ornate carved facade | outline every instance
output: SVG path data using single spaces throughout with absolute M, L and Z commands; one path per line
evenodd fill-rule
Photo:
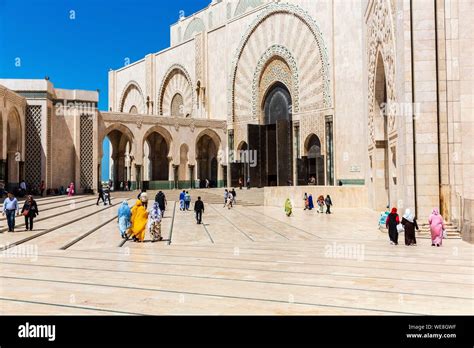
M 352 1 L 325 1 L 215 0 L 202 10 L 171 25 L 171 47 L 109 72 L 109 111 L 94 115 L 92 129 L 93 152 L 92 185 L 96 188 L 99 178 L 103 139 L 108 136 L 112 144 L 113 180 L 131 180 L 135 186 L 170 187 L 195 185 L 206 176 L 213 179 L 215 186 L 229 185 L 249 170 L 234 163 L 233 151 L 258 148 L 271 158 L 264 165 L 269 182 L 303 184 L 309 173 L 318 172 L 318 183 L 365 186 L 370 207 L 379 210 L 388 205 L 414 209 L 424 219 L 432 207 L 440 206 L 448 219 L 461 224 L 465 204 L 474 198 L 474 190 L 467 184 L 474 179 L 469 128 L 472 114 L 472 79 L 469 50 L 473 45 L 473 34 L 465 28 L 474 13 L 473 2 L 368 0 Z M 41 102 L 30 97 L 39 90 L 23 91 L 28 106 L 12 114 L 8 102 L 22 99 L 2 91 L 2 159 L 8 162 L 8 147 L 31 159 L 30 164 L 9 171 L 16 178 L 24 174 L 32 182 L 44 177 L 50 185 L 59 185 L 58 175 L 51 158 L 59 155 L 63 164 L 77 153 L 81 161 L 65 168 L 66 176 L 86 186 L 91 183 L 90 150 L 86 145 L 90 142 L 91 125 L 80 118 L 56 119 L 55 102 L 60 98 L 52 87 L 43 87 Z M 13 120 L 10 127 L 28 134 L 25 153 L 25 140 L 5 135 L 8 124 L 6 115 L 25 115 L 30 122 L 27 127 Z M 284 164 L 288 181 L 271 172 L 268 163 L 274 158 Z M 60 152 L 54 149 L 57 134 L 68 134 L 65 148 Z M 310 152 L 320 168 L 305 170 Z M 40 162 L 34 148 L 39 142 L 43 148 Z M 84 135 L 70 132 L 75 127 Z M 284 156 L 291 156 L 290 161 L 283 163 Z M 12 90 L 22 90 L 13 82 Z

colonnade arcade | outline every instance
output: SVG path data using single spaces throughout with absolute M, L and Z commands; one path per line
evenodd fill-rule
M 204 186 L 207 178 L 211 187 L 223 187 L 226 183 L 226 158 L 219 153 L 225 153 L 226 142 L 225 125 L 222 121 L 200 120 L 167 117 L 130 115 L 119 113 L 101 113 L 99 128 L 99 175 L 101 171 L 101 166 L 103 154 L 102 146 L 105 138 L 109 138 L 110 146 L 110 176 L 116 190 L 121 184 L 127 181 L 131 189 L 159 189 L 188 188 Z M 99 176 L 99 181 L 108 180 Z
M 24 179 L 25 143 L 25 121 L 24 114 L 26 106 L 26 100 L 12 91 L 0 86 L 0 177 L 0 185 L 6 189 L 12 189 L 18 187 L 19 183 Z

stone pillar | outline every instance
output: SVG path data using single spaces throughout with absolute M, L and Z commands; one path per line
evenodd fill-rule
M 374 198 L 374 209 L 378 211 L 384 211 L 389 203 L 389 199 L 387 183 L 386 158 L 385 148 L 386 141 L 376 141 L 375 147 L 373 151 L 373 176 Z
M 17 158 L 18 154 L 16 151 L 9 151 L 7 156 L 8 160 L 7 167 L 8 165 L 8 177 L 7 181 L 10 187 L 12 185 L 18 186 L 19 182 L 19 158 Z
M 292 176 L 293 186 L 297 186 L 298 184 L 298 163 L 297 161 L 300 155 L 299 151 L 300 149 L 300 128 L 299 123 L 295 123 L 293 127 L 293 167 Z
M 132 188 L 137 188 L 134 185 L 134 183 L 136 179 L 136 172 L 135 163 L 133 163 L 130 168 L 130 175 L 131 187 L 128 189 L 132 190 Z
M 223 187 L 224 185 L 224 166 L 220 163 L 218 164 L 217 177 L 217 187 Z
M 195 188 L 196 187 L 195 170 L 195 166 L 193 165 L 188 165 L 187 168 L 188 173 L 187 175 L 189 178 L 191 188 Z
M 175 168 L 173 164 L 173 160 L 172 157 L 168 157 L 169 164 L 168 167 L 168 180 L 170 184 L 170 188 L 174 188 L 175 186 L 175 181 L 174 183 L 175 175 Z
M 433 0 L 412 1 L 413 27 L 413 48 L 423 47 L 423 55 L 413 54 L 414 76 L 414 91 L 415 101 L 420 107 L 420 114 L 415 121 L 416 127 L 415 137 L 416 141 L 416 162 L 418 221 L 426 220 L 434 207 L 440 207 L 440 197 L 438 135 L 438 117 L 437 113 L 436 46 L 434 6 Z

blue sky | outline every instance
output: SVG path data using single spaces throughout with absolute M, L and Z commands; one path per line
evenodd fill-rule
M 212 0 L 177 0 L 171 1 L 152 0 L 0 0 L 0 78 L 43 78 L 48 75 L 56 88 L 100 90 L 99 110 L 108 110 L 108 70 L 122 67 L 126 58 L 130 58 L 132 62 L 143 58 L 146 54 L 156 52 L 169 46 L 169 26 L 178 20 L 180 9 L 187 16 L 206 7 Z M 20 66 L 15 65 L 20 61 Z

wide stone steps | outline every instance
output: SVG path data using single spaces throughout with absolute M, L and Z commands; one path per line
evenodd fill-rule
M 449 238 L 461 238 L 461 234 L 460 230 L 458 226 L 452 223 L 447 223 L 445 224 L 448 237 Z M 428 224 L 423 224 L 419 226 L 420 230 L 417 233 L 418 236 L 427 237 L 431 235 L 430 228 Z
M 451 223 L 447 223 L 446 226 L 446 230 L 448 235 L 448 239 L 461 239 L 461 234 L 460 230 L 458 226 Z M 416 236 L 422 238 L 430 238 L 431 236 L 430 228 L 428 224 L 422 224 L 424 225 L 419 225 L 419 229 L 420 230 L 416 231 Z M 384 233 L 388 233 L 387 229 L 386 228 L 381 226 L 380 231 Z
M 191 207 L 194 203 L 199 195 L 205 204 L 224 204 L 224 200 L 223 189 L 195 189 L 193 190 L 188 190 L 191 196 Z M 263 191 L 262 195 L 261 203 L 259 197 L 255 199 L 252 195 L 247 198 L 247 191 L 243 191 L 244 193 L 237 191 L 237 205 L 248 206 L 259 206 L 263 205 Z M 162 190 L 166 195 L 168 201 L 170 200 L 174 200 L 178 201 L 180 190 L 170 190 L 166 191 Z M 157 191 L 147 191 L 148 199 L 154 200 Z

